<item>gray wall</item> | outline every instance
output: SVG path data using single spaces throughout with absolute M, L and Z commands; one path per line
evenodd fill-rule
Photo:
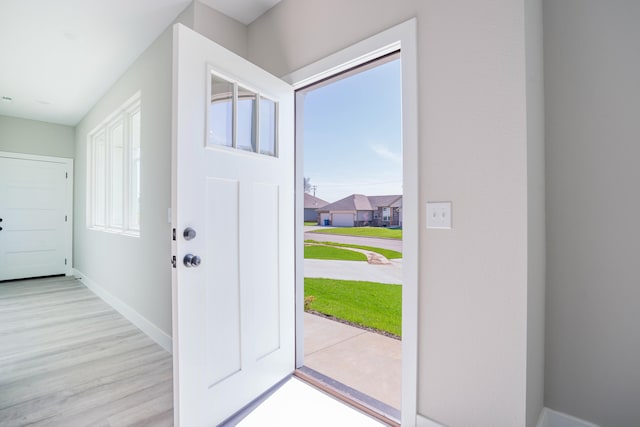
M 640 166 L 640 2 L 632 0 L 565 0 L 544 2 L 548 223 L 546 365 L 546 406 L 609 427 L 640 426 L 640 274 L 637 267 L 640 250 Z
M 527 274 L 528 280 L 527 307 L 527 397 L 526 418 L 528 427 L 536 424 L 544 403 L 544 355 L 545 333 L 545 291 L 546 283 L 545 270 L 546 245 L 545 234 L 546 230 L 545 203 L 545 161 L 543 51 L 543 23 L 542 0 L 525 0 L 525 25 L 527 93 L 527 170 L 528 192 L 528 260 Z
M 175 22 L 179 22 L 239 55 L 243 57 L 247 57 L 247 27 L 243 24 L 223 14 L 196 0 L 195 0 L 177 17 Z
M 75 152 L 74 127 L 68 126 L 5 116 L 0 116 L 0 151 L 59 157 L 70 158 L 74 158 Z
M 171 271 L 169 261 L 171 253 L 171 238 L 168 211 L 171 201 L 172 43 L 172 28 L 168 28 L 138 59 L 82 120 L 76 127 L 75 157 L 76 161 L 74 247 L 74 267 L 167 334 L 171 336 Z M 86 181 L 87 135 L 105 118 L 138 90 L 142 91 L 141 156 L 141 234 L 139 238 L 88 230 L 86 226 Z M 247 30 L 245 26 L 197 2 L 185 9 L 176 20 L 207 35 L 231 50 L 246 54 Z
M 197 1 L 193 2 L 194 14 L 194 22 L 191 28 L 219 44 L 239 55 L 245 57 L 247 56 L 247 44 L 248 40 L 247 27 L 239 22 Z
M 166 212 L 170 205 L 170 177 L 172 81 L 172 34 L 170 29 L 152 44 L 81 121 L 76 128 L 76 159 L 74 245 L 74 267 L 114 296 L 132 308 L 167 334 L 171 336 L 171 307 L 170 226 Z M 139 90 L 141 90 L 141 234 L 139 238 L 90 230 L 86 226 L 87 135 L 105 118 Z
M 540 88 L 540 53 L 535 41 L 540 36 L 533 14 L 540 1 L 493 0 L 489 2 L 440 0 L 391 2 L 383 0 L 285 0 L 249 26 L 249 59 L 277 75 L 284 75 L 412 17 L 418 18 L 420 207 L 428 200 L 453 200 L 454 230 L 428 230 L 420 223 L 419 322 L 419 413 L 449 426 L 503 427 L 534 425 L 542 404 L 542 353 L 544 258 L 544 221 L 540 205 L 543 193 L 542 118 Z M 532 61 L 527 61 L 527 50 L 532 50 Z M 527 84 L 527 76 L 539 78 Z M 525 39 L 525 18 L 529 25 Z

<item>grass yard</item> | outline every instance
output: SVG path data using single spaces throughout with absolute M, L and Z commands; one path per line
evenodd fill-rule
M 342 228 L 335 228 L 314 230 L 313 233 L 344 235 L 367 237 L 374 237 L 396 239 L 402 239 L 402 229 L 392 229 L 381 227 L 346 227 Z
M 367 250 L 378 253 L 384 256 L 388 259 L 397 259 L 402 258 L 402 253 L 397 251 L 387 249 L 368 246 L 357 245 L 347 244 L 332 242 L 320 242 L 312 240 L 305 240 L 306 243 L 318 243 L 331 246 L 338 247 L 346 247 Z
M 378 330 L 400 337 L 401 333 L 402 295 L 402 286 L 368 282 L 327 279 L 305 278 L 305 298 L 314 295 L 315 299 L 310 306 L 311 310 L 338 318 L 351 323 Z
M 304 250 L 304 259 L 311 259 L 334 260 L 363 261 L 367 261 L 367 257 L 362 253 L 338 248 L 330 246 L 325 246 L 305 245 Z
M 314 226 L 318 225 L 317 222 L 318 221 L 305 221 L 304 224 L 306 226 Z

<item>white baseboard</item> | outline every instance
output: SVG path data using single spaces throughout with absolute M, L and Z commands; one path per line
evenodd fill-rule
M 589 422 L 557 411 L 552 410 L 548 408 L 543 408 L 536 427 L 600 427 L 597 425 Z
M 417 416 L 417 420 L 416 427 L 445 427 L 445 426 L 430 419 L 419 414 Z
M 600 426 L 560 412 L 552 410 L 548 408 L 543 408 L 536 427 L 600 427 Z M 418 414 L 416 427 L 445 427 L 445 426 L 428 418 Z
M 132 308 L 110 293 L 97 283 L 87 277 L 87 275 L 74 268 L 74 275 L 85 285 L 98 296 L 158 344 L 171 354 L 173 349 L 171 337 Z

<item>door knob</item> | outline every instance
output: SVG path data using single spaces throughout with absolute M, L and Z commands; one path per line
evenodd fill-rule
M 201 259 L 199 256 L 191 254 L 186 254 L 183 260 L 184 265 L 189 268 L 194 267 L 198 267 L 201 263 Z

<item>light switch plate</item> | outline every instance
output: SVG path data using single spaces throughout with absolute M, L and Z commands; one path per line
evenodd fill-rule
M 428 229 L 452 229 L 452 202 L 427 202 L 426 207 L 426 223 Z

